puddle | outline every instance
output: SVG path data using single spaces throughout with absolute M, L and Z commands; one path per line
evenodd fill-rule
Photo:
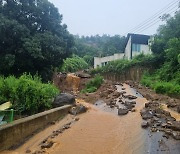
M 163 111 L 164 110 L 170 112 L 171 116 L 175 118 L 177 120 L 175 121 L 180 121 L 180 114 L 177 112 L 169 108 L 168 108 L 166 104 L 162 104 Z
M 127 86 L 126 87 L 128 86 L 129 91 L 130 90 L 131 95 L 137 96 L 138 97 L 143 98 L 143 96 L 135 89 L 130 87 L 129 85 L 125 84 L 123 84 Z M 124 89 L 124 86 L 118 85 L 116 85 L 118 93 L 119 92 L 122 92 L 127 90 L 122 90 L 123 87 Z

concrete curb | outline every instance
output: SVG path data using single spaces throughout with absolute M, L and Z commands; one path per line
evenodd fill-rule
M 40 113 L 24 118 L 20 119 L 8 124 L 4 125 L 0 127 L 0 151 L 5 150 L 6 150 L 21 143 L 23 143 L 23 141 L 34 133 L 41 129 L 45 128 L 50 122 L 55 121 L 59 119 L 67 114 L 71 107 L 71 105 L 64 105 L 66 106 L 56 108 Z

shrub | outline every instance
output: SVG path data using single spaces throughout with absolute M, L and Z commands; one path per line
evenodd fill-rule
M 158 62 L 158 58 L 155 57 L 151 55 L 147 55 L 141 54 L 135 57 L 131 60 L 122 59 L 120 60 L 116 60 L 109 63 L 105 66 L 91 70 L 91 74 L 102 73 L 111 73 L 109 72 L 116 73 L 122 73 L 127 70 L 131 67 L 136 66 L 145 66 L 150 67 L 148 66 L 155 67 L 156 67 Z
M 85 93 L 90 93 L 94 92 L 102 85 L 103 81 L 103 77 L 99 75 L 96 75 L 94 78 L 87 83 L 85 89 L 84 89 L 80 92 Z
M 163 94 L 172 95 L 180 95 L 180 86 L 177 82 L 173 81 L 174 80 L 168 82 L 160 80 L 158 74 L 159 73 L 156 73 L 151 75 L 147 74 L 144 74 L 143 78 L 141 80 L 141 84 L 142 84 L 155 90 L 155 92 Z
M 88 65 L 86 61 L 82 58 L 77 56 L 73 56 L 72 58 L 67 58 L 67 59 L 63 61 L 63 64 L 61 68 L 60 67 L 60 71 L 65 72 L 75 72 L 80 70 L 87 69 L 88 67 Z
M 5 103 L 3 102 L 10 101 L 12 104 L 14 109 L 18 111 L 20 113 L 30 115 L 51 108 L 52 99 L 59 93 L 59 90 L 53 85 L 49 83 L 45 84 L 43 84 L 41 80 L 42 79 L 37 76 L 33 76 L 25 74 L 18 78 L 13 77 L 15 76 L 10 76 L 6 78 L 1 77 L 0 80 L 0 103 Z

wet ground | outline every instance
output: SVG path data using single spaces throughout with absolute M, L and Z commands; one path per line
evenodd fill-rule
M 159 132 L 154 133 L 149 131 L 148 129 L 142 129 L 141 127 L 142 119 L 140 113 L 140 111 L 144 106 L 147 101 L 144 97 L 135 90 L 128 85 L 123 83 L 123 88 L 121 85 L 117 85 L 117 91 L 121 92 L 125 91 L 127 95 L 132 95 L 137 96 L 135 108 L 135 112 L 130 111 L 127 115 L 119 116 L 118 114 L 118 110 L 116 107 L 112 108 L 107 105 L 103 100 L 99 100 L 93 105 L 86 102 L 78 98 L 77 101 L 85 105 L 90 109 L 87 112 L 78 116 L 79 120 L 72 124 L 71 127 L 51 140 L 54 142 L 53 146 L 49 148 L 43 150 L 43 153 L 56 154 L 122 154 L 145 154 L 143 153 L 158 154 L 180 154 L 180 142 L 176 140 L 172 139 L 167 139 L 162 137 L 163 134 Z M 28 149 L 30 153 L 37 152 L 41 149 L 40 144 L 45 138 L 68 122 L 74 121 L 74 116 L 69 115 L 62 120 L 58 122 L 54 125 L 35 135 L 30 139 L 23 145 L 17 149 L 12 151 L 8 151 L 8 153 L 15 153 L 19 154 L 26 153 Z M 124 105 L 119 102 L 119 98 L 117 98 L 116 102 L 120 108 L 124 108 Z M 178 113 L 170 111 L 174 117 L 179 117 Z M 165 110 L 169 110 L 166 106 L 162 106 Z M 124 102 L 126 99 L 122 98 Z

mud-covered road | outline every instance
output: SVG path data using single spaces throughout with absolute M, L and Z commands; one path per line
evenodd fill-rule
M 77 98 L 76 102 L 78 102 L 88 107 L 88 111 L 87 112 L 77 116 L 69 115 L 62 120 L 49 127 L 43 131 L 35 135 L 18 148 L 14 150 L 5 152 L 3 153 L 15 153 L 19 154 L 26 153 L 32 153 L 67 154 L 133 154 L 131 153 L 137 154 L 152 153 L 150 154 L 162 153 L 179 154 L 180 150 L 180 144 L 179 140 L 169 139 L 162 137 L 163 134 L 158 131 L 156 132 L 152 132 L 147 129 L 143 129 L 141 126 L 143 121 L 140 112 L 148 101 L 140 94 L 137 91 L 126 84 L 121 85 L 123 86 L 117 85 L 117 92 L 123 92 L 127 96 L 135 96 L 132 101 L 136 104 L 132 107 L 130 106 L 129 112 L 125 114 L 118 113 L 119 108 L 123 108 L 124 104 L 120 100 L 120 96 L 116 97 L 114 104 L 118 105 L 118 107 L 111 104 L 106 103 L 98 97 L 96 104 L 90 104 L 81 99 Z M 46 147 L 42 147 L 43 142 L 49 135 L 48 142 L 53 144 Z M 68 125 L 62 132 L 60 132 L 53 136 L 52 134 L 58 132 L 60 128 Z M 126 106 L 129 100 L 122 98 L 125 103 Z M 175 111 L 174 115 L 177 113 Z

